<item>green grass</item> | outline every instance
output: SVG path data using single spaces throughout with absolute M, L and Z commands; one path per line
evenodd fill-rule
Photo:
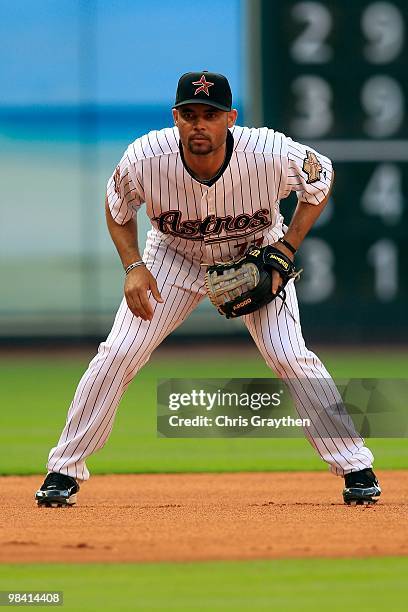
M 316 559 L 166 564 L 64 565 L 0 565 L 0 590 L 59 590 L 64 592 L 64 604 L 61 610 L 74 611 L 128 610 L 192 612 L 286 610 L 293 610 L 342 612 L 346 609 L 355 609 L 361 612 L 389 610 L 395 612 L 406 611 L 408 558 L 387 558 L 358 559 Z
M 128 390 L 120 406 L 112 435 L 104 449 L 91 458 L 88 463 L 92 473 L 128 472 L 278 470 L 325 470 L 325 466 L 304 439 L 165 439 L 156 437 L 156 382 L 158 378 L 184 377 L 189 378 L 268 377 L 270 372 L 261 359 L 249 357 L 239 348 L 235 357 L 208 359 L 199 357 L 197 349 L 186 347 L 184 358 L 155 358 L 143 369 Z M 2 360 L 0 364 L 0 385 L 2 400 L 2 409 L 0 437 L 0 472 L 4 474 L 30 474 L 43 472 L 49 449 L 56 443 L 66 418 L 66 411 L 79 380 L 87 364 L 85 359 L 50 359 L 40 357 L 32 360 L 26 358 Z M 322 356 L 331 373 L 338 377 L 405 377 L 408 370 L 408 356 L 402 353 L 366 352 L 327 353 Z M 408 439 L 376 439 L 369 442 L 376 456 L 376 467 L 391 468 L 408 468 Z

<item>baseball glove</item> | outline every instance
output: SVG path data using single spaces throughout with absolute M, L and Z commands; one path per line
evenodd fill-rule
M 262 248 L 253 246 L 248 249 L 244 256 L 234 262 L 222 263 L 209 266 L 206 271 L 205 280 L 206 287 L 209 298 L 218 311 L 227 318 L 234 318 L 254 312 L 278 297 L 282 300 L 282 307 L 286 298 L 285 286 L 290 279 L 299 277 L 300 272 L 296 271 L 293 262 L 279 250 L 269 245 Z M 276 294 L 272 293 L 272 270 L 277 270 L 282 278 L 282 282 Z

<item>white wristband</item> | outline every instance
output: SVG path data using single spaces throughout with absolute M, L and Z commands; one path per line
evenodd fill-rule
M 125 268 L 125 273 L 126 275 L 132 270 L 140 266 L 145 265 L 143 261 L 144 260 L 139 260 L 135 262 L 134 262 Z

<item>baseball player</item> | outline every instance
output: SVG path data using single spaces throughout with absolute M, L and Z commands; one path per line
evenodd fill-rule
M 106 218 L 109 231 L 125 270 L 124 296 L 107 339 L 100 346 L 79 384 L 69 409 L 66 423 L 58 443 L 49 453 L 47 478 L 35 496 L 39 506 L 74 505 L 80 482 L 90 478 L 85 459 L 105 445 L 110 434 L 120 399 L 136 374 L 147 362 L 155 348 L 185 320 L 206 294 L 205 278 L 206 266 L 238 259 L 252 246 L 272 248 L 282 254 L 281 261 L 292 262 L 295 253 L 328 201 L 333 179 L 332 164 L 328 158 L 272 129 L 235 126 L 237 111 L 232 108 L 232 96 L 227 77 L 204 71 L 184 74 L 179 79 L 173 111 L 174 126 L 144 135 L 129 145 L 107 185 Z M 245 316 L 243 320 L 266 363 L 278 376 L 292 382 L 292 395 L 300 417 L 313 415 L 317 433 L 306 432 L 312 445 L 334 474 L 345 477 L 343 496 L 345 503 L 374 503 L 382 492 L 372 470 L 373 456 L 358 433 L 347 436 L 336 428 L 332 408 L 342 403 L 336 387 L 320 359 L 306 347 L 302 334 L 294 281 L 290 280 L 285 287 L 286 297 L 283 309 L 276 299 Z M 137 211 L 144 204 L 152 224 L 142 257 L 137 244 Z M 298 203 L 288 228 L 284 225 L 278 204 L 293 191 L 297 191 Z M 282 285 L 282 276 L 276 269 L 271 271 L 271 293 L 277 296 Z

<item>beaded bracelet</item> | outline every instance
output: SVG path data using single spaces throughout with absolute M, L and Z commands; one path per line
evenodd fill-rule
M 126 275 L 132 270 L 140 266 L 145 265 L 143 261 L 144 260 L 139 260 L 135 262 L 134 262 L 125 268 L 125 273 Z

